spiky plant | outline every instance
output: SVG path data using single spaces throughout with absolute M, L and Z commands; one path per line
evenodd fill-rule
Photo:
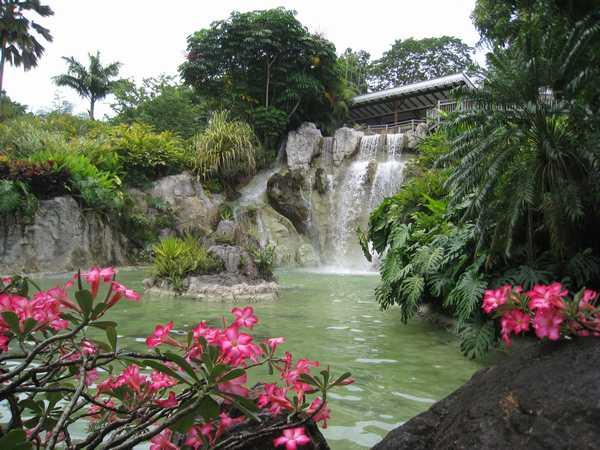
M 206 129 L 194 138 L 195 160 L 196 171 L 201 178 L 206 179 L 215 176 L 226 183 L 235 182 L 238 177 L 253 174 L 256 169 L 256 150 L 259 144 L 254 132 L 249 124 L 243 121 L 230 119 L 228 111 L 220 111 L 213 114 Z
M 3 91 L 3 76 L 6 62 L 17 67 L 22 65 L 25 71 L 37 66 L 38 61 L 44 53 L 44 46 L 40 43 L 39 36 L 49 42 L 53 39 L 49 30 L 38 23 L 26 17 L 27 13 L 33 12 L 41 17 L 47 17 L 55 14 L 50 7 L 42 4 L 39 0 L 5 0 L 0 3 L 0 96 Z
M 89 61 L 87 67 L 78 61 L 73 57 L 63 57 L 67 64 L 67 73 L 53 77 L 55 84 L 59 86 L 69 87 L 75 90 L 80 96 L 89 100 L 90 104 L 89 113 L 90 119 L 94 120 L 94 112 L 96 102 L 103 99 L 113 91 L 119 80 L 114 79 L 118 76 L 121 65 L 119 62 L 114 62 L 107 65 L 103 65 L 100 60 L 100 51 L 95 54 L 88 54 Z
M 471 195 L 472 201 L 466 215 L 476 220 L 480 237 L 479 246 L 502 251 L 508 258 L 523 250 L 529 264 L 535 260 L 540 250 L 539 241 L 547 242 L 556 258 L 566 258 L 581 245 L 579 238 L 593 211 L 593 187 L 597 180 L 600 151 L 596 134 L 581 125 L 592 120 L 594 115 L 585 100 L 592 85 L 600 80 L 598 67 L 581 60 L 598 54 L 594 47 L 600 34 L 598 19 L 589 18 L 577 24 L 566 39 L 538 30 L 525 38 L 527 42 L 497 51 L 490 57 L 487 78 L 480 89 L 463 89 L 458 95 L 470 100 L 475 108 L 460 112 L 448 122 L 448 130 L 453 135 L 451 151 L 441 160 L 457 164 L 447 183 L 450 193 L 451 205 L 459 203 Z

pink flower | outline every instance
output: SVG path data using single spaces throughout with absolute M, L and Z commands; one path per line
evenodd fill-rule
M 304 427 L 298 427 L 284 430 L 282 436 L 274 440 L 274 446 L 277 447 L 284 445 L 286 450 L 296 450 L 298 446 L 302 446 L 307 444 L 311 442 L 311 439 L 307 436 L 306 436 Z
M 585 289 L 581 300 L 580 301 L 580 307 L 584 304 L 590 304 L 598 297 L 598 293 L 594 291 L 589 289 Z
M 177 406 L 178 405 L 178 401 L 176 398 L 175 392 L 171 391 L 170 391 L 168 395 L 167 399 L 160 400 L 156 400 L 156 404 L 161 407 L 166 408 L 173 408 Z
M 526 294 L 530 299 L 528 306 L 532 310 L 555 307 L 554 308 L 564 309 L 565 305 L 561 297 L 565 297 L 568 293 L 568 291 L 563 289 L 562 285 L 558 282 L 554 282 L 549 285 L 535 285 L 532 290 L 528 291 Z
M 564 319 L 563 315 L 557 310 L 549 308 L 545 308 L 537 310 L 533 321 L 533 327 L 538 338 L 542 339 L 546 337 L 551 340 L 558 340 L 560 337 L 560 326 Z
M 174 324 L 172 321 L 164 325 L 156 325 L 154 332 L 146 338 L 146 343 L 149 348 L 153 348 L 164 343 L 169 341 L 169 334 L 173 328 Z
M 140 392 L 142 384 L 145 384 L 147 381 L 147 377 L 140 375 L 139 368 L 137 365 L 131 365 L 126 368 L 113 384 L 113 387 L 118 387 L 124 385 L 128 386 L 136 392 Z
M 484 296 L 482 308 L 485 313 L 489 314 L 495 310 L 500 306 L 506 303 L 508 294 L 511 292 L 512 288 L 507 285 L 495 290 L 487 290 L 484 292 Z
M 232 326 L 225 330 L 224 334 L 220 339 L 220 346 L 225 358 L 226 362 L 236 365 L 240 364 L 247 358 L 252 358 L 259 354 L 260 354 L 260 349 L 252 343 L 252 338 L 250 335 L 243 333 L 239 333 L 238 327 Z
M 210 443 L 213 440 L 211 436 L 212 432 L 212 423 L 205 423 L 207 424 L 197 425 L 193 426 L 188 432 L 186 436 L 185 445 L 190 447 L 195 450 L 197 450 L 205 445 L 202 436 L 205 436 Z
M 530 317 L 525 313 L 517 309 L 513 309 L 503 314 L 501 321 L 501 337 L 508 347 L 512 344 L 509 337 L 511 333 L 518 334 L 529 330 L 530 322 Z
M 88 370 L 86 371 L 85 378 L 85 384 L 88 386 L 92 385 L 99 377 L 99 375 L 95 367 L 94 369 Z
M 88 272 L 83 274 L 84 279 L 90 284 L 92 296 L 95 298 L 98 292 L 100 280 L 102 280 L 105 282 L 110 282 L 116 273 L 115 269 L 111 267 L 103 268 L 96 267 L 92 267 Z
M 219 416 L 220 420 L 219 419 L 219 424 L 217 430 L 215 434 L 215 439 L 218 439 L 224 432 L 237 425 L 245 421 L 245 417 L 241 416 L 242 417 L 232 418 L 226 413 L 221 412 Z
M 253 308 L 249 306 L 242 309 L 238 307 L 233 308 L 231 311 L 236 318 L 233 324 L 240 327 L 245 327 L 251 329 L 259 321 L 256 317 L 253 312 Z
M 128 299 L 137 302 L 139 302 L 141 298 L 140 294 L 133 290 L 128 288 L 121 284 L 113 280 L 112 284 L 112 288 L 115 293 L 108 303 L 108 307 L 110 307 L 117 303 L 121 298 Z
M 193 333 L 194 339 L 198 340 L 201 336 L 206 340 L 208 344 L 213 345 L 219 345 L 222 334 L 221 330 L 214 328 L 207 327 L 206 322 L 202 321 L 193 329 Z
M 0 350 L 4 352 L 7 352 L 9 349 L 8 345 L 10 341 L 10 337 L 9 339 L 6 335 L 0 335 Z
M 95 354 L 97 351 L 97 346 L 93 343 L 87 340 L 82 340 L 80 346 L 81 344 L 81 350 L 83 354 L 90 355 Z
M 282 337 L 279 337 L 275 338 L 271 338 L 267 339 L 267 344 L 268 346 L 271 350 L 273 352 L 275 351 L 277 346 L 285 342 L 285 339 Z
M 322 427 L 327 429 L 327 420 L 329 420 L 331 411 L 326 403 L 321 407 L 321 405 L 323 402 L 320 397 L 316 397 L 312 402 L 307 410 L 307 414 L 312 415 L 317 411 L 319 412 L 312 417 L 315 423 L 322 422 Z
M 222 392 L 240 396 L 244 397 L 248 397 L 249 391 L 244 385 L 247 383 L 247 374 L 244 373 L 243 375 L 237 378 L 218 384 L 218 389 Z
M 12 278 L 10 277 L 3 277 L 0 279 L 5 286 L 7 286 L 11 284 L 12 282 Z
M 269 412 L 274 416 L 278 416 L 283 409 L 289 410 L 293 410 L 293 406 L 286 396 L 286 390 L 277 386 L 276 384 L 265 383 L 263 386 L 264 391 L 258 398 L 257 406 L 262 409 L 269 406 Z
M 168 388 L 176 385 L 177 384 L 176 380 L 165 374 L 157 371 L 153 371 L 150 376 L 150 389 L 153 391 L 157 391 L 163 388 Z
M 152 443 L 150 446 L 150 450 L 178 450 L 180 448 L 171 442 L 172 435 L 172 431 L 169 429 L 164 429 L 161 433 L 153 437 L 150 441 Z

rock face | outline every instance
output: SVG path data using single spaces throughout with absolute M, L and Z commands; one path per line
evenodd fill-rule
M 236 240 L 237 228 L 235 222 L 230 220 L 223 220 L 219 222 L 216 230 L 211 236 L 217 243 L 228 244 L 233 244 Z
M 319 259 L 312 245 L 307 243 L 301 245 L 296 252 L 296 261 L 299 266 L 304 267 L 313 267 L 319 265 Z
M 313 158 L 320 153 L 322 137 L 321 131 L 316 127 L 314 123 L 303 123 L 298 129 L 289 133 L 287 137 L 286 147 L 286 151 L 288 167 L 293 170 L 307 170 Z
M 254 279 L 257 277 L 258 272 L 253 260 L 253 259 L 246 251 L 239 247 L 230 245 L 215 245 L 208 248 L 208 252 L 220 259 L 223 262 L 226 272 L 235 274 L 239 274 Z
M 286 170 L 285 172 L 276 173 L 268 180 L 267 187 L 267 197 L 272 207 L 278 212 L 289 219 L 300 233 L 306 233 L 310 216 L 310 204 L 305 193 L 307 182 L 302 172 Z
M 0 271 L 7 272 L 22 271 L 26 272 L 74 270 L 95 264 L 99 265 L 116 264 L 120 265 L 128 263 L 126 252 L 127 243 L 125 238 L 103 221 L 99 215 L 83 211 L 71 196 L 62 196 L 40 202 L 39 207 L 31 223 L 19 223 L 9 219 L 1 226 L 0 265 Z
M 204 191 L 202 185 L 189 173 L 186 172 L 162 178 L 154 183 L 149 193 L 151 196 L 159 198 L 168 203 L 174 210 L 176 214 L 176 225 L 177 231 L 182 232 L 195 229 L 208 233 L 218 219 L 219 213 L 219 206 L 224 200 L 222 196 L 218 195 L 210 195 Z
M 553 343 L 536 346 L 500 365 L 479 371 L 470 381 L 449 396 L 434 405 L 427 411 L 389 433 L 382 442 L 375 446 L 373 450 L 423 450 L 462 449 L 561 450 L 565 449 L 590 450 L 599 448 L 600 436 L 600 338 L 581 338 L 570 342 Z
M 332 154 L 333 162 L 335 166 L 340 166 L 343 161 L 355 154 L 358 150 L 360 141 L 364 134 L 363 132 L 352 129 L 354 128 L 344 127 L 336 130 L 334 137 L 334 142 Z

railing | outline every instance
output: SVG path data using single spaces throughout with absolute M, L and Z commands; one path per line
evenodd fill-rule
M 428 109 L 427 112 L 427 118 L 431 120 L 437 120 L 439 121 L 442 115 L 451 113 L 459 111 L 469 110 L 473 108 L 474 104 L 473 100 L 466 99 L 461 101 L 449 100 L 439 100 L 436 108 Z
M 418 125 L 421 124 L 426 123 L 426 120 L 422 119 L 413 119 L 399 122 L 390 124 L 376 125 L 368 125 L 366 128 L 367 132 L 377 133 L 382 134 L 391 134 L 404 133 L 408 131 L 415 131 Z

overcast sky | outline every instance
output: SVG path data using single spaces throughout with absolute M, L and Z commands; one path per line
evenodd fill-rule
M 164 73 L 176 74 L 178 65 L 183 61 L 187 36 L 195 31 L 208 26 L 213 21 L 226 18 L 232 10 L 245 11 L 283 6 L 297 11 L 299 20 L 312 31 L 321 33 L 334 43 L 339 53 L 348 47 L 367 50 L 374 57 L 378 57 L 397 39 L 450 35 L 459 37 L 472 46 L 478 41 L 478 35 L 469 18 L 476 0 L 382 0 L 376 1 L 334 0 L 138 0 L 42 0 L 53 8 L 55 15 L 39 22 L 51 30 L 55 41 L 46 45 L 46 52 L 38 67 L 28 72 L 8 66 L 4 86 L 10 98 L 30 106 L 33 111 L 50 107 L 57 92 L 67 100 L 75 103 L 75 112 L 84 112 L 88 107 L 66 88 L 57 89 L 52 83 L 51 77 L 64 71 L 65 66 L 60 56 L 73 56 L 83 62 L 88 52 L 100 50 L 104 62 L 119 61 L 123 63 L 121 75 L 139 80 Z M 109 100 L 98 106 L 98 117 L 110 112 Z

